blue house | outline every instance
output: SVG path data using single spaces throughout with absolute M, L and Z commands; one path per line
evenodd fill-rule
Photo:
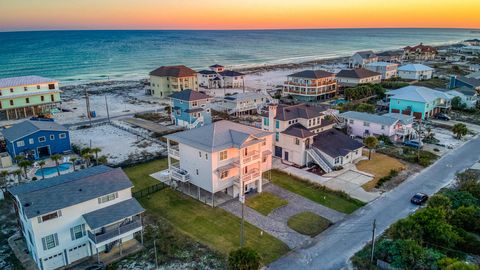
M 475 78 L 468 75 L 466 76 L 452 76 L 450 77 L 449 88 L 452 89 L 463 87 L 465 87 L 478 91 L 480 91 L 480 79 Z
M 22 155 L 29 159 L 39 159 L 48 157 L 54 154 L 62 154 L 71 151 L 70 137 L 67 129 L 63 126 L 52 121 L 36 121 L 28 120 L 14 125 L 1 131 L 5 139 L 6 147 L 9 154 L 14 158 L 17 156 Z
M 387 97 L 389 100 L 389 113 L 399 113 L 415 117 L 417 119 L 426 119 L 432 117 L 441 112 L 446 112 L 450 111 L 452 97 L 443 92 L 424 87 L 416 86 L 407 86 L 399 89 L 390 91 L 386 93 Z
M 188 129 L 199 127 L 205 125 L 211 124 L 212 122 L 210 103 L 211 97 L 202 93 L 193 90 L 187 89 L 170 95 L 172 111 L 171 112 L 171 118 L 173 123 L 177 126 L 184 127 Z

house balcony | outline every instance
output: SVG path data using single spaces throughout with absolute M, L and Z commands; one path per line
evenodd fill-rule
M 248 173 L 243 175 L 240 180 L 240 177 L 236 177 L 233 182 L 234 182 L 235 185 L 240 186 L 242 186 L 241 185 L 243 181 L 243 186 L 252 182 L 260 179 L 262 174 L 260 170 L 258 169 L 253 169 L 248 172 Z
M 182 182 L 187 182 L 190 180 L 190 176 L 188 172 L 186 170 L 182 169 L 177 165 L 171 165 L 169 171 L 171 179 Z
M 233 160 L 233 164 L 238 167 L 240 167 L 240 160 L 242 165 L 243 166 L 248 165 L 248 164 L 259 161 L 261 157 L 261 156 L 260 152 L 256 151 L 251 151 L 245 156 L 240 157 L 242 158 L 237 158 Z
M 316 87 L 332 85 L 336 83 L 336 81 L 334 80 L 328 80 L 330 81 L 326 81 L 315 83 L 300 83 L 289 81 L 287 81 L 283 84 L 290 86 L 308 87 Z
M 143 225 L 140 217 L 136 217 L 127 223 L 121 224 L 119 226 L 112 228 L 100 231 L 99 233 L 95 233 L 91 231 L 88 231 L 88 237 L 91 242 L 97 247 L 107 244 L 139 231 L 142 230 Z
M 170 146 L 168 150 L 168 155 L 169 153 L 170 157 L 174 158 L 178 160 L 180 159 L 179 148 L 177 147 Z

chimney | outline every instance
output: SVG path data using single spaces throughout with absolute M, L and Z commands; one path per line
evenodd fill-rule
M 277 112 L 277 105 L 272 103 L 271 102 L 268 106 L 268 110 L 269 126 L 269 130 L 270 132 L 274 132 L 275 124 L 275 119 Z

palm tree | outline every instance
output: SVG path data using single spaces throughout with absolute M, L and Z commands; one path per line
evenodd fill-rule
M 26 179 L 28 179 L 28 171 L 27 173 L 28 168 L 32 165 L 32 161 L 24 159 L 22 160 L 18 163 L 18 166 L 23 169 L 24 173 Z
M 468 129 L 466 125 L 462 123 L 458 123 L 453 126 L 452 131 L 456 136 L 457 139 L 460 139 L 468 133 Z
M 73 169 L 74 172 L 76 170 L 75 163 L 76 159 L 77 161 L 77 157 L 71 157 L 70 159 L 72 163 Z
M 22 170 L 20 169 L 16 169 L 18 170 L 13 171 L 13 173 L 16 177 L 17 176 L 19 184 L 21 181 Z
M 92 156 L 91 153 L 92 152 L 91 148 L 90 148 L 86 147 L 88 148 L 83 148 L 80 152 L 80 153 L 82 157 L 86 162 L 87 163 L 87 167 L 91 166 L 90 165 L 90 160 Z
M 58 176 L 60 176 L 59 164 L 59 160 L 60 160 L 62 156 L 58 154 L 55 154 L 50 157 L 52 160 L 53 162 L 54 160 L 56 167 L 55 165 L 57 172 Z
M 95 147 L 97 148 L 93 148 L 90 150 L 92 151 L 90 152 L 95 154 L 96 165 L 98 166 L 99 161 L 98 160 L 98 153 L 102 151 L 101 148 Z
M 8 171 L 4 170 L 2 171 L 0 171 L 0 187 L 1 191 L 3 191 L 5 193 L 7 185 L 7 177 L 9 173 Z
M 42 160 L 38 162 L 38 164 L 40 167 L 40 169 L 42 173 L 42 180 L 46 179 L 45 178 L 44 165 L 45 167 L 46 162 L 43 160 Z
M 373 136 L 369 136 L 364 139 L 364 143 L 367 148 L 369 148 L 369 161 L 371 158 L 371 153 L 372 149 L 376 147 L 378 144 L 378 140 L 377 138 Z

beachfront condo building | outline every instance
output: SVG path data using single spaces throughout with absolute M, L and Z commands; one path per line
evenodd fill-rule
M 24 76 L 20 77 L 16 77 L 0 79 L 0 120 L 4 120 L 19 119 L 42 114 L 47 114 L 61 102 L 59 84 L 57 80 L 36 76 Z
M 137 249 L 142 246 L 133 236 L 137 234 L 143 235 L 142 214 L 144 210 L 132 196 L 131 192 L 132 184 L 121 168 L 112 168 L 104 166 L 97 166 L 88 168 L 75 172 L 15 186 L 8 189 L 13 198 L 21 236 L 28 250 L 28 254 L 40 270 L 52 270 L 71 265 L 91 256 L 94 260 L 103 261 L 104 259 L 121 257 L 122 248 Z
M 451 100 L 453 97 L 443 92 L 424 87 L 416 86 L 407 86 L 400 89 L 388 91 L 386 94 L 389 101 L 389 113 L 399 113 L 415 117 L 417 120 L 430 118 L 441 112 L 445 113 L 450 111 L 451 107 Z
M 262 176 L 263 172 L 270 170 L 272 162 L 272 140 L 273 134 L 267 131 L 225 120 L 201 127 L 172 134 L 166 136 L 168 151 L 168 166 L 169 183 L 186 193 L 212 206 L 216 205 L 222 199 L 235 197 L 251 191 L 262 192 L 263 181 Z
M 202 126 L 207 125 L 212 123 L 211 111 L 210 104 L 212 97 L 202 93 L 188 89 L 170 95 L 171 107 L 171 114 L 170 114 L 172 122 L 177 126 L 189 129 L 196 128 Z
M 423 45 L 423 43 L 419 43 L 421 44 L 414 46 L 410 46 L 404 47 L 403 59 L 405 60 L 412 61 L 425 61 L 434 60 L 436 55 L 437 55 L 437 49 L 431 46 Z
M 150 89 L 147 90 L 147 94 L 160 98 L 167 98 L 170 94 L 187 89 L 191 89 L 198 92 L 197 72 L 183 65 L 179 65 L 177 66 L 163 66 L 154 70 L 150 72 Z
M 373 62 L 365 65 L 365 69 L 376 72 L 381 74 L 381 79 L 384 80 L 392 78 L 397 76 L 397 72 L 398 64 L 389 62 Z
M 357 52 L 350 58 L 349 65 L 352 68 L 358 68 L 363 67 L 367 64 L 375 62 L 377 62 L 379 58 L 373 51 L 369 50 L 367 51 L 363 51 Z
M 328 99 L 334 97 L 337 92 L 337 84 L 334 74 L 323 70 L 307 70 L 299 72 L 287 76 L 287 80 L 284 82 L 283 89 L 283 96 L 291 95 L 295 99 L 301 101 L 315 101 Z
M 301 167 L 316 164 L 324 171 L 328 173 L 335 168 L 357 160 L 362 154 L 363 145 L 359 143 L 342 133 L 333 129 L 335 121 L 331 111 L 326 107 L 303 104 L 295 105 L 270 105 L 268 109 L 268 114 L 263 115 L 262 129 L 274 133 L 274 155 L 284 161 L 282 162 L 293 164 Z

